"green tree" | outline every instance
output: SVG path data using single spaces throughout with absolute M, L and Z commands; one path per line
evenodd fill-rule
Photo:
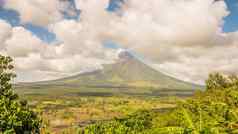
M 207 90 L 216 89 L 220 89 L 227 88 L 229 86 L 229 82 L 227 78 L 221 74 L 219 73 L 214 73 L 210 74 L 208 79 L 206 81 L 206 88 Z
M 29 109 L 29 108 L 26 101 L 20 101 L 18 95 L 14 93 L 12 83 L 12 81 L 15 76 L 15 75 L 12 70 L 14 68 L 12 64 L 13 61 L 11 57 L 5 56 L 0 55 L 0 133 L 9 134 L 14 134 L 14 133 L 18 134 L 33 133 L 37 134 L 40 130 L 41 121 L 37 115 L 36 113 Z

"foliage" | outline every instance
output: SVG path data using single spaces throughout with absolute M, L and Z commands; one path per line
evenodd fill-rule
M 81 131 L 81 133 L 86 134 L 138 134 L 145 130 L 146 129 L 151 127 L 152 125 L 152 118 L 153 116 L 151 115 L 152 113 L 148 111 L 141 111 L 126 117 L 128 118 L 120 119 L 116 119 L 112 121 L 104 123 L 100 123 L 93 125 L 88 126 L 84 131 Z
M 34 112 L 29 109 L 26 101 L 21 101 L 18 99 L 18 95 L 13 92 L 12 85 L 11 83 L 13 78 L 15 77 L 15 75 L 12 71 L 13 67 L 12 62 L 13 61 L 10 57 L 2 56 L 0 54 L 0 133 L 4 133 L 9 134 L 14 133 L 18 134 L 29 133 L 39 133 L 39 130 L 41 122 L 40 120 Z
M 176 109 L 171 112 L 162 113 L 158 113 L 151 111 L 146 111 L 137 113 L 126 118 L 121 120 L 116 119 L 113 121 L 106 123 L 100 123 L 86 127 L 81 133 L 90 134 L 97 134 L 101 133 L 110 134 L 172 134 L 237 134 L 238 132 L 238 78 L 235 76 L 224 76 L 220 74 L 216 73 L 210 75 L 206 83 L 207 90 L 203 92 L 199 92 L 194 95 L 194 97 L 180 103 Z
M 237 85 L 238 85 L 238 80 L 237 76 L 233 75 L 227 76 L 225 76 L 219 73 L 213 73 L 211 74 L 210 74 L 208 79 L 206 81 L 206 89 L 209 90 L 214 89 L 218 90 L 216 89 L 221 89 L 231 87 Z

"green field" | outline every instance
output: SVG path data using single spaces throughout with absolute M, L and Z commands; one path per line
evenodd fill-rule
M 77 88 L 73 87 L 69 88 L 64 88 L 68 86 L 60 85 L 31 85 L 27 86 L 17 86 L 15 91 L 19 94 L 22 99 L 28 100 L 30 106 L 37 110 L 37 111 L 41 112 L 44 122 L 48 126 L 45 131 L 52 133 L 62 133 L 67 130 L 67 134 L 76 133 L 74 128 L 83 127 L 95 123 L 99 121 L 106 121 L 111 120 L 115 118 L 122 118 L 137 111 L 142 110 L 150 110 L 171 109 L 175 108 L 177 104 L 178 100 L 183 100 L 184 96 L 185 97 L 193 96 L 194 90 L 186 90 L 176 89 L 178 90 L 155 89 L 150 87 L 146 88 L 139 87 L 135 88 L 121 87 L 83 87 Z
M 123 95 L 115 96 L 98 96 L 100 95 L 94 96 L 89 95 L 87 96 L 64 95 L 60 95 L 56 94 L 49 95 L 31 94 L 32 95 L 21 94 L 21 98 L 29 100 L 29 105 L 33 108 L 39 112 L 41 112 L 44 122 L 48 126 L 43 130 L 52 133 L 61 133 L 68 130 L 68 133 L 75 133 L 74 128 L 84 127 L 97 122 L 102 121 L 107 121 L 111 120 L 115 118 L 122 118 L 137 111 L 142 110 L 151 110 L 168 109 L 172 109 L 176 106 L 177 100 L 181 100 L 176 97 L 158 97 L 138 96 L 136 97 Z

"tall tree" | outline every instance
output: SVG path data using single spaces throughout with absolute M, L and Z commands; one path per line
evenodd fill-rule
M 33 134 L 39 133 L 40 129 L 41 121 L 37 114 L 31 110 L 28 106 L 26 101 L 21 101 L 16 93 L 14 93 L 12 83 L 13 79 L 16 75 L 13 73 L 12 69 L 14 68 L 12 64 L 13 61 L 11 57 L 5 56 L 0 55 L 0 133 L 8 134 L 17 133 L 15 134 L 35 133 Z

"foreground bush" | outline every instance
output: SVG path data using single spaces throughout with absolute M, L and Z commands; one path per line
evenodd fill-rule
M 138 134 L 146 129 L 148 129 L 152 127 L 152 112 L 146 111 L 139 111 L 134 114 L 130 115 L 126 118 L 120 119 L 115 119 L 115 120 L 103 123 L 103 122 L 93 125 L 88 126 L 87 128 L 79 132 L 81 134 Z
M 1 56 L 0 54 L 0 133 L 9 134 L 15 134 L 13 133 L 20 134 L 35 133 L 35 134 L 39 133 L 40 126 L 41 122 L 40 120 L 34 112 L 28 108 L 27 103 L 26 101 L 20 101 L 18 98 L 17 94 L 14 93 L 12 87 L 12 83 L 11 85 L 12 79 L 16 76 L 12 72 L 13 67 L 12 63 L 12 59 L 9 57 Z

